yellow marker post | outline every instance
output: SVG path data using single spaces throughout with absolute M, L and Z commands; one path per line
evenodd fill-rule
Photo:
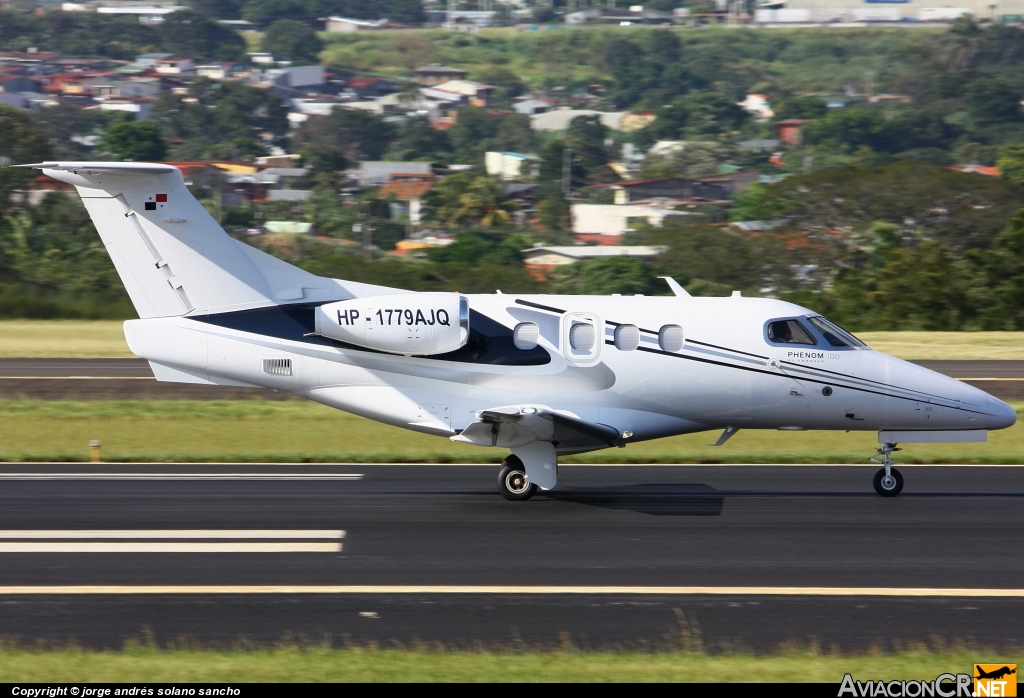
M 95 439 L 89 442 L 90 453 L 91 459 L 90 457 L 91 462 L 100 462 L 100 456 L 101 440 Z

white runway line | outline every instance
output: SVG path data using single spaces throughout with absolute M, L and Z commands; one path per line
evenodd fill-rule
M 232 530 L 218 529 L 204 530 L 170 529 L 108 530 L 0 530 L 0 541 L 14 539 L 113 539 L 117 540 L 134 539 L 331 539 L 339 539 L 345 537 L 345 531 L 341 530 Z
M 801 596 L 858 597 L 1024 598 L 1024 589 L 962 588 L 810 587 L 719 587 L 663 586 L 642 587 L 630 586 L 508 586 L 486 585 L 363 585 L 338 586 L 318 585 L 155 585 L 151 586 L 103 585 L 25 586 L 0 586 L 0 595 L 145 595 L 168 594 L 191 595 L 270 594 L 379 595 L 422 594 L 471 594 L 520 596 L 525 595 L 627 595 L 708 596 Z
M 0 531 L 0 553 L 336 553 L 341 551 L 345 530 L 156 530 L 12 530 Z
M 37 481 L 72 480 L 141 481 L 322 481 L 357 481 L 363 478 L 363 474 L 303 473 L 148 473 L 142 472 L 106 473 L 72 472 L 50 473 L 23 473 L 0 473 L 0 480 Z
M 300 552 L 323 553 L 341 552 L 341 543 L 265 542 L 0 542 L 0 553 L 296 553 Z

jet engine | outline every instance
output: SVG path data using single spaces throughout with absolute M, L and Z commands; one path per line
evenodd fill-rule
M 463 347 L 469 338 L 469 310 L 468 299 L 462 295 L 450 293 L 415 293 L 368 297 L 330 303 L 318 307 L 315 312 L 315 330 L 320 335 L 351 344 L 384 352 L 409 355 L 430 355 L 447 353 Z

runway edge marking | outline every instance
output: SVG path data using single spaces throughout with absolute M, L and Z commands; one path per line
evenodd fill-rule
M 1024 598 L 1024 589 L 972 588 L 895 588 L 873 587 L 718 587 L 696 586 L 499 586 L 477 585 L 169 585 L 132 586 L 128 585 L 24 585 L 20 586 L 0 586 L 0 596 L 33 595 L 206 595 L 277 594 L 369 595 L 432 594 L 556 595 L 608 595 L 733 596 L 923 597 L 995 598 Z

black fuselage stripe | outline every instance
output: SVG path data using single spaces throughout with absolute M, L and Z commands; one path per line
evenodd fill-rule
M 515 303 L 521 305 L 560 314 L 564 314 L 568 311 L 548 306 L 519 299 L 515 299 Z
M 751 367 L 737 365 L 705 358 L 667 352 L 661 350 L 644 347 L 638 347 L 636 351 L 640 351 L 730 368 L 793 380 L 791 376 L 780 375 L 772 372 Z M 833 381 L 820 380 L 808 378 L 803 380 L 819 384 L 840 387 L 860 392 L 916 402 L 921 402 L 921 400 L 910 397 L 901 396 L 857 386 L 841 385 Z M 960 410 L 971 413 L 984 415 L 986 413 L 959 407 L 951 407 L 947 405 L 938 405 L 942 407 Z

